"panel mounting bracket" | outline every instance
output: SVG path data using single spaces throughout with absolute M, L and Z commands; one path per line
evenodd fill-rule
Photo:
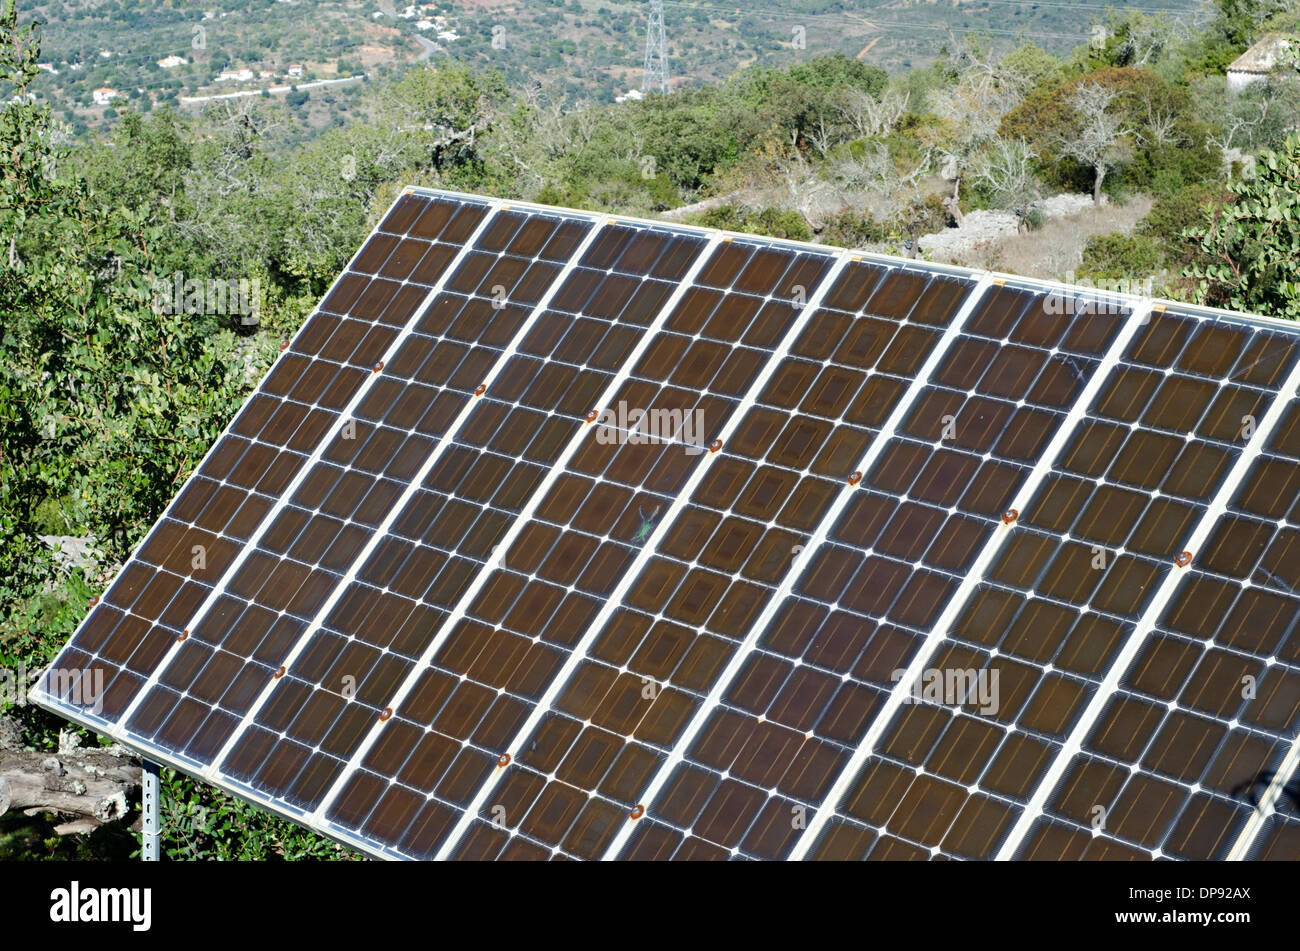
M 159 861 L 159 847 L 161 827 L 160 818 L 160 779 L 159 764 L 145 759 L 142 764 L 142 841 L 141 856 L 143 861 Z

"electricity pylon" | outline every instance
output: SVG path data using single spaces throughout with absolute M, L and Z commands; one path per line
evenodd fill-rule
M 665 94 L 669 93 L 668 66 L 668 57 L 664 21 L 663 0 L 650 0 L 650 5 L 644 67 L 643 93 L 658 91 Z

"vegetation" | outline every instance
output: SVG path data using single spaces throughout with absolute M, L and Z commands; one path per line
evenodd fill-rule
M 1280 151 L 1265 151 L 1258 157 L 1256 178 L 1230 183 L 1231 200 L 1211 210 L 1206 223 L 1185 233 L 1198 254 L 1186 273 L 1193 281 L 1193 297 L 1200 303 L 1300 320 L 1300 133 L 1289 136 Z
M 1199 33 L 1138 12 L 1109 17 L 1103 42 L 1068 51 L 950 38 L 933 64 L 889 73 L 843 52 L 805 58 L 785 68 L 744 58 L 771 21 L 719 46 L 733 54 L 724 80 L 613 105 L 614 79 L 595 70 L 615 54 L 560 39 L 574 21 L 614 29 L 614 17 L 571 1 L 527 6 L 550 23 L 556 43 L 519 44 L 518 59 L 490 61 L 490 24 L 476 25 L 463 60 L 378 74 L 320 121 L 318 92 L 225 100 L 182 115 L 170 97 L 116 101 L 101 133 L 31 90 L 49 89 L 37 27 L 22 24 L 8 1 L 0 22 L 0 315 L 0 667 L 35 669 L 48 661 L 267 368 L 279 341 L 297 327 L 403 184 L 427 184 L 643 216 L 668 211 L 699 223 L 783 237 L 919 254 L 919 239 L 980 209 L 1011 210 L 1031 228 L 1044 221 L 1039 199 L 1054 189 L 1086 193 L 1099 202 L 1150 195 L 1153 208 L 1133 233 L 1095 237 L 1082 250 L 1084 274 L 1104 279 L 1161 277 L 1168 292 L 1195 301 L 1300 319 L 1300 136 L 1300 70 L 1286 70 L 1234 98 L 1225 92 L 1224 68 L 1255 36 L 1297 26 L 1297 7 L 1273 0 L 1218 0 L 1218 17 Z M 168 852 L 185 858 L 332 857 L 345 854 L 332 844 L 178 776 L 168 776 Z M 121 855 L 125 839 L 110 833 L 60 841 L 41 820 L 0 822 L 0 849 L 14 855 Z M 158 305 L 161 291 L 176 278 L 251 287 L 251 310 L 211 307 L 176 314 Z M 55 744 L 59 722 L 30 708 L 11 709 L 34 748 Z M 77 565 L 59 558 L 42 536 L 92 537 L 102 556 Z M 96 13 L 129 30 L 144 13 L 114 0 Z M 534 83 L 527 69 L 576 77 L 567 87 Z M 707 33 L 709 16 L 683 9 L 685 20 Z M 340 72 L 360 48 L 339 46 Z M 810 1 L 797 9 L 824 13 L 830 5 Z

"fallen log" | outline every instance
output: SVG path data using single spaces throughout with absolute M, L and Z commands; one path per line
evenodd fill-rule
M 16 738 L 21 735 L 13 723 L 0 717 L 0 815 L 13 810 L 32 816 L 47 813 L 55 813 L 71 819 L 55 827 L 59 834 L 88 831 L 104 823 L 121 820 L 130 814 L 131 805 L 139 799 L 142 767 L 127 751 L 117 746 L 106 749 L 81 747 L 73 734 L 62 734 L 58 753 L 22 749 Z

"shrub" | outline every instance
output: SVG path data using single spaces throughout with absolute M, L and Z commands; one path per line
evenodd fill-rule
M 829 217 L 822 232 L 822 239 L 829 244 L 842 247 L 860 247 L 867 244 L 878 243 L 886 240 L 888 233 L 887 229 L 869 213 L 859 213 L 850 209 Z
M 1082 254 L 1082 273 L 1086 276 L 1111 280 L 1122 278 L 1140 278 L 1154 273 L 1163 263 L 1163 254 L 1160 245 L 1153 239 L 1144 235 L 1107 234 L 1094 236 L 1087 241 Z
M 1182 246 L 1181 236 L 1183 231 L 1202 222 L 1205 209 L 1213 204 L 1221 204 L 1229 195 L 1222 185 L 1208 183 L 1199 183 L 1186 186 L 1157 197 L 1151 209 L 1138 225 L 1137 234 L 1156 240 L 1166 254 L 1171 257 L 1179 252 Z
M 1300 132 L 1289 135 L 1281 151 L 1263 151 L 1256 161 L 1256 179 L 1233 182 L 1229 187 L 1233 197 L 1228 203 L 1208 209 L 1197 226 L 1187 230 L 1185 242 L 1192 257 L 1181 273 L 1193 282 L 1193 298 L 1199 303 L 1290 319 L 1300 319 L 1300 191 Z
M 773 208 L 753 210 L 727 205 L 705 211 L 693 220 L 703 226 L 793 240 L 810 241 L 813 236 L 812 229 L 798 211 Z

